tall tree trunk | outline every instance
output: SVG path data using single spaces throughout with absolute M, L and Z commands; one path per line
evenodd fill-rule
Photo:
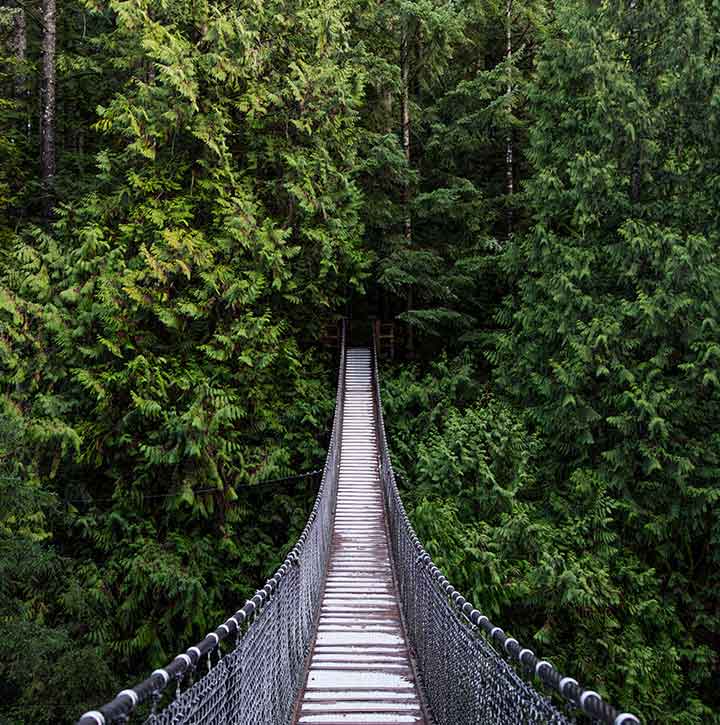
M 53 185 L 56 172 L 56 141 L 55 137 L 56 117 L 56 0 L 42 0 L 42 19 L 43 23 L 42 48 L 41 128 L 41 182 L 43 193 L 43 210 L 46 218 L 51 217 L 53 204 Z
M 401 39 L 401 116 L 402 144 L 408 170 L 411 162 L 410 128 L 411 121 L 410 114 L 410 61 L 409 22 L 404 20 Z M 403 225 L 405 242 L 409 245 L 412 241 L 412 220 L 410 206 L 410 183 L 407 179 L 404 184 L 402 201 L 403 201 L 404 216 Z M 412 325 L 408 325 L 407 349 L 410 356 L 414 355 L 414 337 Z M 407 311 L 412 310 L 413 300 L 413 292 L 411 286 L 407 295 Z
M 15 97 L 17 101 L 25 101 L 26 81 L 25 71 L 26 67 L 27 45 L 27 23 L 24 7 L 18 6 L 15 11 L 14 20 L 13 47 L 14 53 L 17 63 L 17 68 L 15 76 Z
M 512 235 L 514 221 L 513 214 L 512 199 L 514 192 L 514 159 L 513 136 L 512 128 L 508 124 L 508 129 L 506 137 L 505 169 L 506 181 L 506 229 L 508 238 Z M 512 101 L 513 83 L 511 63 L 513 50 L 512 39 L 512 18 L 513 0 L 506 0 L 506 59 L 508 63 L 507 92 L 507 111 L 509 116 L 512 108 Z
M 391 87 L 385 87 L 382 92 L 382 104 L 384 112 L 385 131 L 388 136 L 395 133 L 396 129 L 396 122 L 393 112 L 393 93 Z M 382 301 L 381 320 L 389 320 L 393 318 L 388 290 L 385 286 L 382 286 Z M 384 237 L 382 244 L 387 245 L 387 237 Z
M 402 145 L 406 161 L 409 169 L 411 158 L 410 133 L 411 121 L 409 103 L 410 89 L 409 84 L 410 66 L 409 30 L 407 20 L 403 26 L 401 42 L 401 117 Z M 412 224 L 410 208 L 410 184 L 406 179 L 403 190 L 404 224 L 404 235 L 407 242 L 411 241 L 412 235 Z

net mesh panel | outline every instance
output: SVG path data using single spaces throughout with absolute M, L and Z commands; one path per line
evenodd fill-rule
M 161 712 L 148 718 L 147 723 L 174 725 L 212 725 L 219 724 L 255 725 L 290 722 L 296 694 L 302 680 L 304 659 L 303 655 L 311 635 L 304 634 L 300 617 L 295 616 L 301 588 L 300 566 L 290 571 L 274 598 L 258 613 L 234 649 L 211 667 L 210 672 L 181 694 Z M 307 631 L 313 631 L 311 621 Z
M 440 585 L 428 562 L 418 556 L 417 538 L 402 503 L 391 464 L 382 414 L 376 362 L 375 359 L 374 390 L 378 439 L 380 450 L 380 474 L 386 500 L 393 563 L 407 635 L 416 658 L 422 688 L 434 720 L 439 725 L 522 725 L 536 723 L 566 724 L 575 722 L 571 715 L 562 712 L 547 698 L 525 681 L 509 662 L 503 658 L 463 616 Z
M 344 398 L 344 353 L 341 362 L 334 423 L 321 485 L 302 548 L 270 599 L 245 627 L 232 650 L 221 658 L 218 652 L 211 653 L 209 673 L 206 656 L 198 665 L 197 676 L 203 669 L 207 672 L 160 711 L 150 715 L 145 722 L 154 725 L 279 725 L 291 722 L 295 702 L 304 677 L 304 666 L 314 635 L 331 545 L 339 469 L 340 432 L 342 428 L 342 406 Z

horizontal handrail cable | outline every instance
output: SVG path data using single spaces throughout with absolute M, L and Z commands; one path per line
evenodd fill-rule
M 382 404 L 379 385 L 377 341 L 374 334 L 373 357 L 373 386 L 376 431 L 380 452 L 379 469 L 385 497 L 393 561 L 407 633 L 415 653 L 424 692 L 437 725 L 468 725 L 548 723 L 563 725 L 574 722 L 573 713 L 580 711 L 596 722 L 612 725 L 637 725 L 640 721 L 635 715 L 621 712 L 606 702 L 597 692 L 581 687 L 575 679 L 564 676 L 550 663 L 542 659 L 494 624 L 452 586 L 423 547 L 416 534 L 403 505 L 391 462 L 382 413 Z M 557 693 L 565 704 L 568 714 L 562 712 L 528 682 L 532 676 Z M 487 635 L 487 640 L 477 634 L 481 631 Z
M 323 468 L 273 479 L 262 479 L 255 482 L 236 484 L 232 486 L 232 491 L 247 490 L 253 490 L 261 487 L 286 485 L 292 482 L 309 479 L 318 476 L 323 473 Z M 65 498 L 59 499 L 62 504 L 83 504 L 108 503 L 115 502 L 116 498 L 111 496 L 101 497 L 93 497 L 89 496 L 85 498 Z M 169 493 L 157 494 L 141 494 L 143 500 L 154 500 L 176 498 L 181 497 L 181 492 L 175 491 Z M 224 493 L 223 489 L 216 487 L 206 487 L 189 490 L 193 495 L 209 493 Z M 0 476 L 0 480 L 10 480 L 10 477 Z
M 140 704 L 151 702 L 151 714 L 146 722 L 154 725 L 226 723 L 249 725 L 281 724 L 290 722 L 297 693 L 302 683 L 306 658 L 312 641 L 330 550 L 339 470 L 345 378 L 345 328 L 343 324 L 340 345 L 340 361 L 333 427 L 320 487 L 307 523 L 297 542 L 275 574 L 233 615 L 198 643 L 179 655 L 165 667 L 156 670 L 142 682 L 129 689 L 122 690 L 111 702 L 82 716 L 77 725 L 109 725 L 127 720 Z M 177 684 L 177 695 L 168 705 L 157 711 L 163 693 L 172 681 Z M 186 689 L 180 689 L 186 678 L 192 678 L 204 657 L 209 670 Z M 225 656 L 218 645 L 235 635 L 235 645 Z

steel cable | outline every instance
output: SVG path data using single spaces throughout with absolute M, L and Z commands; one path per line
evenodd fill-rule
M 438 725 L 525 725 L 535 723 L 562 725 L 575 722 L 576 715 L 610 725 L 631 725 L 640 723 L 635 715 L 619 712 L 593 691 L 582 688 L 574 679 L 562 676 L 551 664 L 543 660 L 495 625 L 460 594 L 442 574 L 418 539 L 403 505 L 391 463 L 382 413 L 377 356 L 378 345 L 374 332 L 373 389 L 377 437 L 380 450 L 379 470 L 385 497 L 393 562 L 407 634 L 416 657 L 420 678 L 433 718 Z M 531 685 L 532 677 L 557 695 L 566 713 Z

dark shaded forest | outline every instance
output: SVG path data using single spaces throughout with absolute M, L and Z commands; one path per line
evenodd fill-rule
M 314 493 L 312 479 L 277 480 L 322 467 L 333 408 L 336 360 L 322 338 L 341 316 L 353 317 L 353 330 L 375 318 L 395 322 L 395 355 L 382 369 L 386 424 L 408 511 L 428 550 L 460 592 L 529 646 L 646 722 L 694 725 L 720 721 L 720 62 L 720 4 L 715 0 L 236 0 L 0 0 L 0 643 L 0 724 L 66 723 L 167 661 L 226 617 L 277 567 L 303 527 Z

